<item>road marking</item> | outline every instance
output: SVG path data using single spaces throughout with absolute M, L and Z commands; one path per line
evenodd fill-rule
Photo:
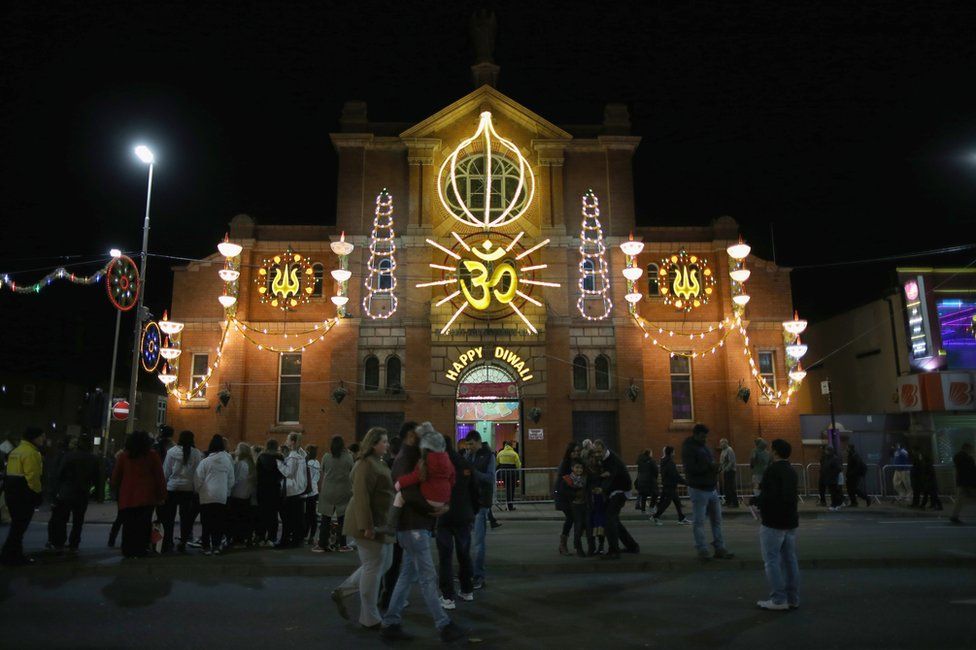
M 971 600 L 966 600 L 950 601 L 950 605 L 951 604 L 976 605 L 976 599 L 969 599 Z
M 902 521 L 880 520 L 875 520 L 875 523 L 886 525 L 901 525 L 924 524 L 931 524 L 933 520 L 927 519 L 916 519 L 914 520 Z

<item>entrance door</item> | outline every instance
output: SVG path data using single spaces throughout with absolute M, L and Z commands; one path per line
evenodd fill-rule
M 471 368 L 458 382 L 456 409 L 456 439 L 461 440 L 474 429 L 480 434 L 482 440 L 497 452 L 507 440 L 520 447 L 521 437 L 521 406 L 516 379 L 503 367 L 487 363 Z
M 581 443 L 585 438 L 593 441 L 600 439 L 604 441 L 609 449 L 619 453 L 619 441 L 617 425 L 617 411 L 573 411 L 573 442 Z
M 404 412 L 359 412 L 357 415 L 356 438 L 357 442 L 362 440 L 369 429 L 373 427 L 381 427 L 387 430 L 389 437 L 391 438 L 399 434 L 399 431 L 404 421 Z

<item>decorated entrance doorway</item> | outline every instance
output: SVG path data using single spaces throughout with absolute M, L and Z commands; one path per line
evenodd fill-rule
M 521 448 L 521 405 L 516 377 L 503 367 L 490 363 L 484 363 L 468 370 L 458 381 L 456 408 L 456 440 L 461 440 L 473 430 L 478 431 L 483 442 L 487 442 L 496 452 L 501 449 L 505 441 L 510 441 Z

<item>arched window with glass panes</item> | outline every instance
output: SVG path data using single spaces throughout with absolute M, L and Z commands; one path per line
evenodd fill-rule
M 392 261 L 389 257 L 385 257 L 378 262 L 378 290 L 387 290 L 392 289 L 393 284 L 392 265 Z
M 398 356 L 392 355 L 386 360 L 386 388 L 389 393 L 398 393 L 402 392 L 402 363 Z
M 594 363 L 595 381 L 595 389 L 601 391 L 606 391 L 610 390 L 610 360 L 607 355 L 601 354 L 596 358 Z
M 660 295 L 659 274 L 659 268 L 657 264 L 653 263 L 647 265 L 646 271 L 647 275 L 647 296 L 656 297 Z
M 577 355 L 573 361 L 573 388 L 577 391 L 584 391 L 588 390 L 588 361 L 586 357 L 582 355 Z
M 380 383 L 379 374 L 380 367 L 378 358 L 370 354 L 364 361 L 364 390 L 371 392 L 379 390 Z
M 323 284 L 324 282 L 324 265 L 320 263 L 316 263 L 312 265 L 314 283 L 311 297 L 316 298 L 320 298 L 323 296 L 324 288 Z
M 584 291 L 595 291 L 595 269 L 594 262 L 590 259 L 585 259 L 582 263 L 581 267 L 582 271 L 582 286 Z

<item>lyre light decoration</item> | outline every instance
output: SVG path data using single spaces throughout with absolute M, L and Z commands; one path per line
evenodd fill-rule
M 582 196 L 582 220 L 580 236 L 580 255 L 578 284 L 580 295 L 577 301 L 577 308 L 581 316 L 588 320 L 604 320 L 610 315 L 613 305 L 609 294 L 610 284 L 604 239 L 600 220 L 599 201 L 591 188 Z M 585 307 L 586 303 L 597 300 L 602 303 L 595 315 L 588 314 Z M 588 278 L 592 278 L 592 289 L 586 289 Z
M 480 121 L 474 134 L 461 142 L 445 160 L 440 169 L 437 185 L 438 195 L 445 210 L 456 220 L 481 232 L 466 235 L 450 232 L 454 241 L 449 247 L 428 238 L 427 243 L 445 255 L 441 263 L 429 263 L 430 268 L 440 272 L 440 279 L 416 284 L 417 288 L 443 287 L 445 295 L 433 301 L 434 308 L 450 303 L 454 310 L 441 331 L 445 335 L 464 312 L 477 319 L 486 320 L 504 318 L 515 313 L 533 335 L 539 332 L 522 310 L 528 302 L 540 308 L 544 304 L 531 295 L 534 287 L 559 287 L 558 283 L 538 279 L 538 273 L 546 269 L 548 264 L 533 262 L 530 256 L 551 242 L 547 238 L 527 248 L 520 242 L 526 233 L 522 230 L 514 236 L 491 233 L 492 229 L 513 223 L 527 212 L 534 198 L 535 182 L 531 167 L 516 145 L 499 135 L 494 129 L 490 111 L 480 113 Z M 478 172 L 477 182 L 461 191 L 458 180 L 458 162 L 463 153 L 466 166 Z M 503 159 L 517 172 L 517 178 L 508 175 Z
M 715 278 L 707 260 L 695 254 L 689 254 L 683 247 L 679 252 L 661 260 L 659 267 L 659 284 L 664 303 L 686 313 L 708 303 L 714 290 Z
M 480 121 L 474 134 L 461 142 L 445 160 L 439 171 L 437 186 L 438 195 L 443 206 L 452 217 L 466 225 L 486 230 L 510 224 L 524 215 L 533 200 L 535 187 L 534 175 L 528 162 L 515 144 L 499 135 L 494 129 L 491 112 L 485 111 L 480 114 Z M 479 196 L 465 195 L 458 186 L 457 171 L 459 156 L 469 154 L 480 155 L 480 168 L 485 175 Z M 511 196 L 506 197 L 504 191 L 495 192 L 495 186 L 501 187 L 503 180 L 492 176 L 498 171 L 497 158 L 505 158 L 518 168 L 517 186 Z M 492 199 L 495 194 L 503 196 L 503 203 L 495 205 Z
M 346 317 L 346 308 L 345 306 L 348 302 L 348 282 L 351 277 L 351 273 L 348 268 L 349 264 L 349 257 L 355 248 L 353 244 L 345 240 L 345 234 L 342 230 L 339 240 L 331 242 L 330 249 L 339 257 L 339 268 L 331 271 L 331 275 L 337 281 L 337 290 L 336 295 L 332 296 L 331 301 L 337 306 L 337 313 L 339 317 Z
M 286 311 L 290 311 L 307 302 L 314 291 L 314 272 L 309 259 L 294 251 L 290 247 L 283 253 L 263 260 L 255 278 L 260 301 Z
M 362 303 L 365 314 L 371 319 L 387 319 L 397 311 L 398 300 L 394 292 L 397 285 L 396 272 L 396 251 L 393 212 L 393 198 L 384 187 L 376 198 L 375 214 L 369 242 L 369 257 L 367 261 L 367 274 L 364 280 L 365 293 Z M 332 301 L 340 307 L 348 300 L 346 296 L 335 296 Z M 335 298 L 346 298 L 341 305 Z M 348 279 L 347 271 L 341 275 Z M 386 307 L 381 310 L 378 306 Z M 336 277 L 335 270 L 332 277 Z

